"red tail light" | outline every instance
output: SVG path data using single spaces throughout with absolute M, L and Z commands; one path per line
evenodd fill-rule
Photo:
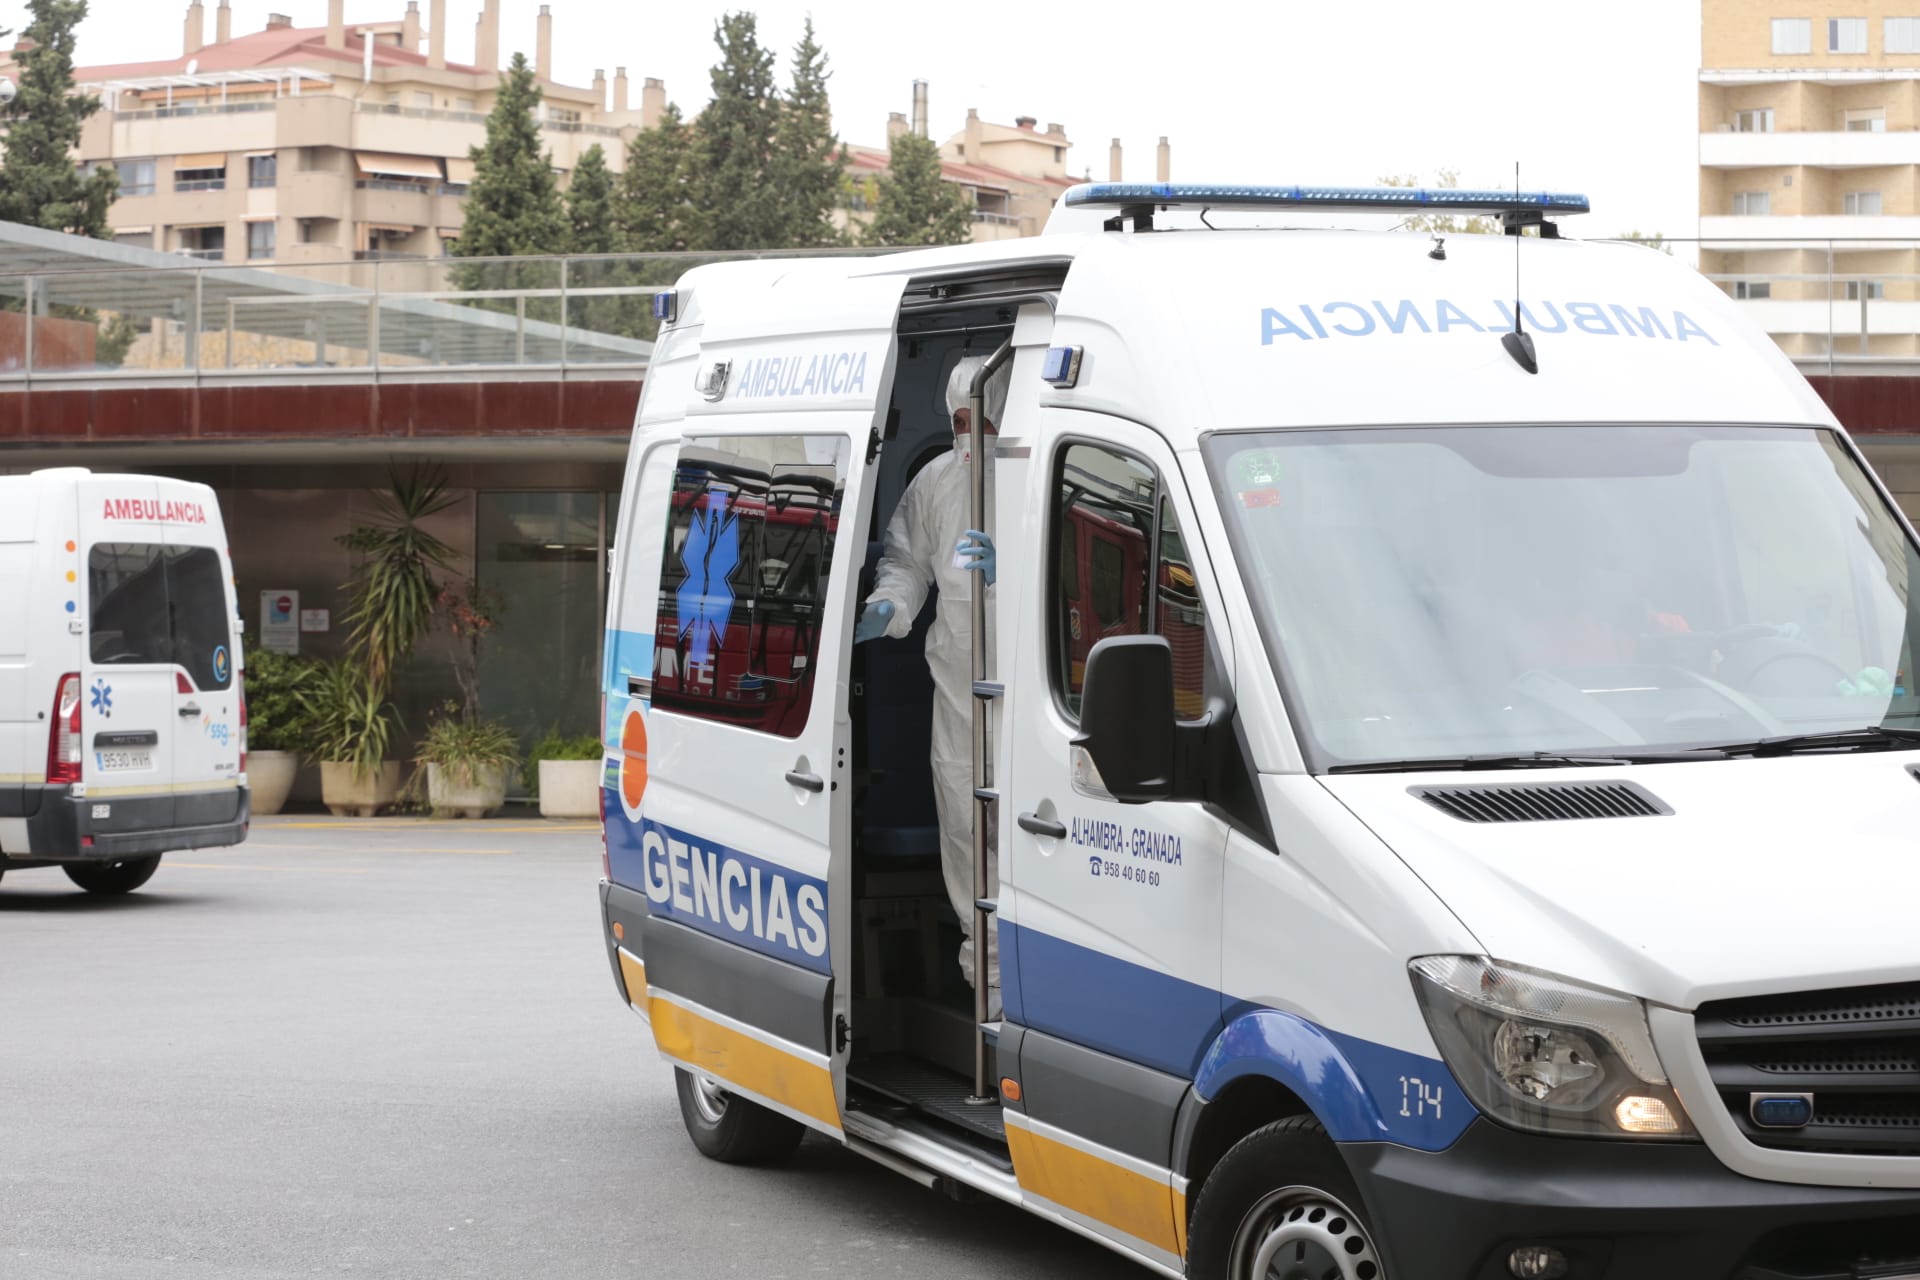
M 196 688 L 184 672 L 176 669 L 176 692 L 181 695 L 191 696 L 197 692 Z
M 75 785 L 82 781 L 82 705 L 81 676 L 75 672 L 62 676 L 57 687 L 53 719 L 49 729 L 47 768 L 47 782 L 51 785 Z
M 236 675 L 236 689 L 239 700 L 239 754 L 238 769 L 241 774 L 245 774 L 247 765 L 248 735 L 248 710 L 246 697 L 244 669 Z

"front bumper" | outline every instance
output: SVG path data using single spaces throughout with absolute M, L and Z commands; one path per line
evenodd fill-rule
M 250 790 L 244 785 L 230 790 L 175 796 L 93 798 L 73 796 L 67 787 L 45 787 L 26 819 L 28 848 L 18 853 L 8 849 L 8 861 L 15 864 L 105 861 L 201 848 L 231 846 L 245 841 L 250 821 Z
M 1482 1118 L 1451 1147 L 1435 1154 L 1379 1142 L 1341 1145 L 1380 1235 L 1387 1275 L 1395 1280 L 1510 1280 L 1508 1258 L 1518 1245 L 1551 1244 L 1569 1259 L 1568 1280 L 1864 1280 L 1920 1274 L 1920 1190 L 1804 1186 L 1751 1179 L 1727 1170 L 1703 1144 L 1617 1142 L 1521 1134 Z

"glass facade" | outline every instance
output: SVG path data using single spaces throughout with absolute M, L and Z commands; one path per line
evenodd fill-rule
M 497 624 L 480 649 L 480 695 L 485 716 L 508 723 L 526 744 L 553 728 L 565 734 L 595 733 L 599 702 L 599 661 L 604 618 L 605 561 L 608 530 L 602 492 L 490 492 L 476 494 L 475 581 Z

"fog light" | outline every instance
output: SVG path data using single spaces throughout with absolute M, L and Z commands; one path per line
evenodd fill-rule
M 1682 1133 L 1683 1128 L 1673 1111 L 1663 1099 L 1639 1095 L 1632 1095 L 1619 1100 L 1614 1109 L 1615 1121 L 1624 1132 L 1640 1134 L 1669 1135 Z
M 1513 1250 L 1509 1256 L 1508 1265 L 1511 1275 L 1521 1280 L 1560 1280 L 1568 1274 L 1568 1261 L 1564 1254 L 1552 1246 L 1535 1244 L 1522 1246 Z

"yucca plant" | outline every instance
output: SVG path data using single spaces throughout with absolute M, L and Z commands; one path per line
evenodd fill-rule
M 388 490 L 377 496 L 375 522 L 356 526 L 337 540 L 356 555 L 355 573 L 345 587 L 349 603 L 343 618 L 349 630 L 351 648 L 372 687 L 384 693 L 395 671 L 430 627 L 440 590 L 434 575 L 449 568 L 457 555 L 452 547 L 423 528 L 422 522 L 456 504 L 460 498 L 448 489 L 443 475 L 429 468 L 392 472 Z
M 479 785 L 483 773 L 495 770 L 510 771 L 518 761 L 518 740 L 510 728 L 497 722 L 469 720 L 450 704 L 447 714 L 433 722 L 419 744 L 416 760 L 418 764 L 439 766 L 446 780 L 459 789 Z
M 308 734 L 307 756 L 312 763 L 349 764 L 357 778 L 374 776 L 386 761 L 395 720 L 383 688 L 373 684 L 359 664 L 344 658 L 325 665 L 302 693 L 301 718 Z

